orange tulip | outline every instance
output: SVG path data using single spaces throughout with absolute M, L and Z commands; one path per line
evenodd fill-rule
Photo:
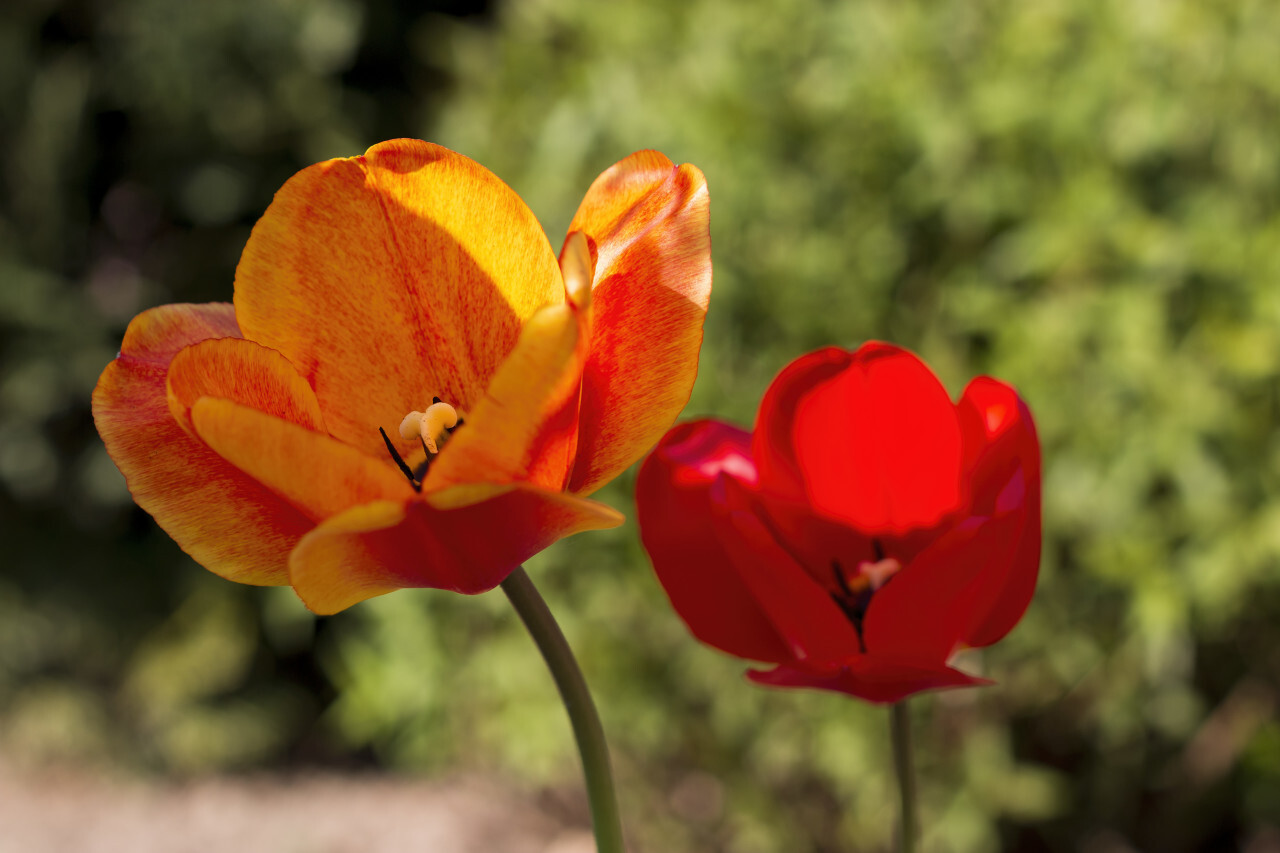
M 364 156 L 318 163 L 289 179 L 254 229 L 236 271 L 234 304 L 164 305 L 136 316 L 92 395 L 96 425 L 137 502 L 197 561 L 222 577 L 249 584 L 291 584 L 308 608 L 326 614 L 401 587 L 432 587 L 473 594 L 492 589 L 525 559 L 565 535 L 621 524 L 617 511 L 585 497 L 629 466 L 662 436 L 687 401 L 694 380 L 711 280 L 707 190 L 701 172 L 645 150 L 612 166 L 593 183 L 571 224 L 559 262 L 533 214 L 510 188 L 474 161 L 430 143 L 398 139 L 372 147 Z

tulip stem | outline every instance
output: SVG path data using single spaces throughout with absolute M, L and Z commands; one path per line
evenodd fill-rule
M 893 704 L 890 710 L 890 728 L 896 774 L 898 779 L 901 801 L 900 853 L 916 853 L 918 837 L 917 806 L 909 712 L 905 699 Z
M 568 713 L 582 762 L 598 853 L 624 853 L 621 826 L 607 746 L 599 716 L 580 669 L 563 634 L 543 599 L 522 567 L 518 567 L 500 584 L 546 661 Z

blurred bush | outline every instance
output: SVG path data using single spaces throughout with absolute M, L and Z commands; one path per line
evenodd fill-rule
M 37 760 L 97 758 L 184 771 L 258 763 L 289 756 L 335 755 L 324 736 L 310 734 L 334 692 L 311 652 L 316 624 L 287 592 L 242 589 L 217 580 L 195 566 L 135 507 L 94 431 L 88 407 L 90 392 L 134 314 L 159 303 L 230 299 L 233 271 L 251 226 L 289 175 L 316 160 L 355 152 L 429 121 L 451 83 L 446 60 L 424 35 L 449 17 L 484 14 L 482 1 L 366 5 L 342 0 L 241 0 L 193 5 L 154 1 L 17 0 L 0 6 L 0 141 L 5 151 L 0 220 L 0 621 L 0 749 Z
M 312 620 L 284 591 L 239 589 L 202 573 L 131 506 L 87 419 L 87 394 L 133 312 L 163 301 L 225 299 L 246 230 L 293 169 L 400 134 L 433 138 L 485 163 L 525 196 L 557 244 L 584 189 L 603 168 L 640 146 L 701 166 L 711 187 L 716 280 L 699 381 L 689 410 L 750 422 L 761 391 L 786 361 L 815 346 L 884 338 L 916 349 L 956 392 L 977 372 L 1011 380 L 1031 403 L 1045 443 L 1047 528 L 1041 588 L 1025 621 L 1003 644 L 964 660 L 1000 686 L 915 700 L 929 850 L 1273 850 L 1280 835 L 1280 326 L 1279 79 L 1273 71 L 1280 9 L 1256 0 L 767 3 L 762 0 L 656 0 L 646 4 L 522 1 L 478 17 L 465 7 L 237 0 L 203 8 L 130 0 L 105 13 L 93 5 L 20 2 L 0 13 L 6 192 L 0 218 L 0 472 L 5 568 L 0 580 L 0 708 L 5 748 L 41 758 L 94 756 L 175 771 L 286 761 L 371 762 L 402 768 L 486 767 L 539 783 L 577 784 L 570 739 L 552 686 L 502 598 L 399 592 L 329 620 Z M 529 564 L 579 652 L 611 733 L 630 825 L 647 850 L 817 851 L 887 849 L 894 806 L 884 711 L 835 696 L 761 691 L 740 679 L 741 664 L 695 644 L 666 605 L 630 527 L 566 541 Z M 629 512 L 631 480 L 624 477 L 600 496 Z

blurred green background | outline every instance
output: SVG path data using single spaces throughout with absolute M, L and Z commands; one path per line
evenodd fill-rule
M 856 0 L 820 3 L 713 0 L 467 2 L 11 0 L 0 12 L 0 751 L 31 766 L 68 762 L 174 776 L 250 768 L 379 767 L 429 774 L 465 767 L 572 793 L 580 782 L 568 729 L 549 678 L 500 593 L 471 598 L 430 591 L 401 591 L 324 620 L 311 617 L 289 592 L 224 583 L 192 563 L 132 502 L 92 427 L 88 394 L 134 313 L 162 302 L 229 300 L 234 266 L 253 223 L 290 173 L 399 135 L 437 140 L 486 164 L 529 201 L 556 245 L 593 176 L 636 148 L 653 147 L 705 171 L 711 191 L 715 284 L 697 388 L 687 412 L 751 422 L 760 393 L 785 362 L 816 346 L 885 338 L 920 352 L 955 393 L 978 372 L 1011 380 L 1030 402 L 1044 440 L 1046 537 L 1041 583 L 1027 618 L 1005 642 L 963 661 L 1000 684 L 913 700 L 929 851 L 1280 851 L 1280 153 L 1280 5 L 1262 0 Z M 627 824 L 644 851 L 872 851 L 888 849 L 895 812 L 885 710 L 827 694 L 765 691 L 744 682 L 741 663 L 694 643 L 666 604 L 631 525 L 561 542 L 528 565 L 580 655 L 612 739 Z M 632 515 L 630 474 L 600 496 Z

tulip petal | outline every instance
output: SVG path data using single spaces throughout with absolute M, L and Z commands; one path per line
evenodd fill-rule
M 861 642 L 855 627 L 824 586 L 813 578 L 762 522 L 745 488 L 733 478 L 721 477 L 711 488 L 712 499 L 718 518 L 712 529 L 744 582 L 786 644 L 791 660 L 823 662 L 840 659 L 861 650 Z
M 688 401 L 695 378 L 711 284 L 709 201 L 704 175 L 692 165 L 677 166 L 658 152 L 640 151 L 614 165 L 593 182 L 570 226 L 570 232 L 583 231 L 594 243 L 597 251 L 592 316 L 590 356 L 584 370 L 577 459 L 568 488 L 587 495 L 625 470 L 661 437 Z
M 975 512 L 999 513 L 1012 512 L 1020 514 L 1017 544 L 1012 559 L 983 573 L 983 582 L 993 590 L 983 598 L 992 602 L 988 613 L 968 630 L 962 640 L 972 647 L 991 645 L 1005 636 L 1022 617 L 1033 596 L 1038 575 L 1041 547 L 1041 465 L 1039 444 L 1031 414 L 1012 387 L 988 377 L 978 377 L 969 384 L 958 407 L 965 444 L 965 466 L 972 487 Z
M 729 497 L 725 491 L 754 481 L 755 470 L 749 454 L 750 434 L 728 424 L 708 420 L 682 424 L 668 434 L 641 467 L 637 487 L 637 511 L 642 541 L 676 611 L 700 640 L 729 653 L 756 660 L 780 662 L 804 657 L 819 658 L 841 657 L 857 650 L 857 635 L 828 595 L 787 555 L 743 505 L 741 492 Z
M 478 402 L 493 373 L 515 345 L 521 326 L 543 305 L 563 302 L 563 290 L 554 255 L 536 219 L 515 193 L 491 173 L 469 159 L 441 147 L 413 140 L 394 140 L 373 147 L 362 157 L 330 161 L 302 170 L 285 184 L 253 230 L 236 273 L 235 312 L 244 336 L 280 352 L 314 388 L 330 432 L 340 440 L 374 455 L 384 452 L 378 426 L 391 431 L 409 411 L 424 409 L 434 395 L 469 412 Z
M 730 425 L 708 420 L 680 424 L 669 432 L 640 467 L 636 490 L 636 510 L 642 542 L 673 606 L 695 636 L 703 642 L 727 652 L 753 660 L 776 661 L 789 660 L 791 652 L 715 537 L 708 535 L 713 519 L 709 487 L 726 472 L 742 477 L 754 477 L 755 469 L 750 457 L 750 434 Z
M 758 495 L 761 516 L 775 537 L 818 584 L 833 594 L 842 590 L 833 565 L 839 565 L 852 572 L 861 562 L 876 562 L 879 558 L 872 538 L 846 525 L 816 514 L 810 506 L 773 495 Z M 884 553 L 899 557 L 900 552 L 895 547 L 899 540 L 879 536 L 875 541 L 883 546 L 889 544 Z
M 202 341 L 187 347 L 176 354 L 170 364 L 167 379 L 167 392 L 170 409 L 179 424 L 190 428 L 189 408 L 202 396 L 226 399 L 320 432 L 325 432 L 323 418 L 313 391 L 282 355 L 255 342 L 237 338 L 222 338 Z
M 136 316 L 125 335 L 121 354 L 104 371 L 93 393 L 94 420 L 111 457 L 124 475 L 135 500 L 197 563 L 230 580 L 251 584 L 286 584 L 288 552 L 313 525 L 299 512 L 268 489 L 227 462 L 179 426 L 171 414 L 166 395 L 166 367 L 176 353 L 205 339 L 240 336 L 231 305 L 223 304 L 204 305 L 166 305 Z
M 935 375 L 914 354 L 890 345 L 871 341 L 852 353 L 834 348 L 823 349 L 792 362 L 773 383 L 761 403 L 753 447 L 763 489 L 792 500 L 808 501 L 817 511 L 868 534 L 902 535 L 913 529 L 932 526 L 961 506 L 961 437 L 955 407 Z
M 508 359 L 502 363 L 482 397 L 430 467 L 423 485 L 428 492 L 467 482 L 526 482 L 556 490 L 562 489 L 569 474 L 576 431 L 582 366 L 587 354 L 582 314 L 572 302 L 543 308 L 528 321 Z
M 208 339 L 242 337 L 232 306 L 227 303 L 209 303 L 205 304 L 179 304 L 165 305 L 142 312 L 131 321 L 125 333 L 121 347 L 121 354 L 132 360 L 144 361 L 167 366 L 180 350 L 192 344 Z
M 875 703 L 895 703 L 915 693 L 929 690 L 992 684 L 990 680 L 969 675 L 948 666 L 930 661 L 886 654 L 869 654 L 851 658 L 843 666 L 824 669 L 807 669 L 785 666 L 766 671 L 748 670 L 748 677 L 756 683 L 779 687 L 803 687 L 841 692 Z
M 868 652 L 906 654 L 944 663 L 966 638 L 976 623 L 989 613 L 1002 592 L 997 583 L 1008 576 L 1008 563 L 1013 560 L 1022 518 L 1012 513 L 988 518 L 971 518 L 954 528 L 920 554 L 872 597 L 864 623 L 864 638 Z
M 460 500 L 447 490 L 404 503 L 381 501 L 352 508 L 325 521 L 299 543 L 290 558 L 290 578 L 298 595 L 311 610 L 323 614 L 335 613 L 358 602 L 400 588 L 431 587 L 475 595 L 493 588 L 523 561 L 560 538 L 585 530 L 617 527 L 624 520 L 615 510 L 593 501 L 523 485 L 485 486 L 481 495 L 475 485 L 458 488 L 467 494 Z
M 355 506 L 380 499 L 405 500 L 415 493 L 406 479 L 387 461 L 379 460 L 331 437 L 223 398 L 201 397 L 190 409 L 191 422 L 197 434 L 214 452 L 287 501 L 316 523 Z

